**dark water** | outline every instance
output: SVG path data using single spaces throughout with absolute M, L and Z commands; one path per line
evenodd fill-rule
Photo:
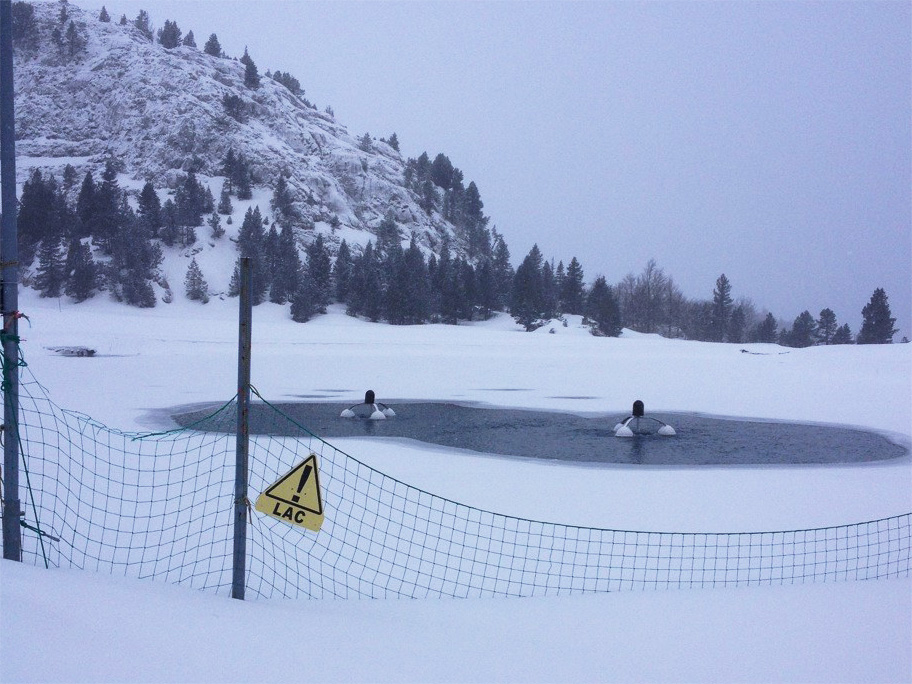
M 705 465 L 810 464 L 867 462 L 902 457 L 908 452 L 879 434 L 853 429 L 805 424 L 718 419 L 683 413 L 651 414 L 674 427 L 677 436 L 639 435 L 632 438 L 615 438 L 612 428 L 625 414 L 585 417 L 566 413 L 493 408 L 480 408 L 454 404 L 429 402 L 393 404 L 397 416 L 386 420 L 342 419 L 339 414 L 348 404 L 330 403 L 290 403 L 277 405 L 285 413 L 320 437 L 385 437 L 408 438 L 439 445 L 487 453 L 591 463 L 670 465 Z M 284 422 L 276 424 L 274 411 L 256 402 L 250 406 L 250 433 L 295 434 L 296 428 Z M 182 426 L 206 416 L 206 410 L 173 416 Z M 210 429 L 234 429 L 223 426 Z

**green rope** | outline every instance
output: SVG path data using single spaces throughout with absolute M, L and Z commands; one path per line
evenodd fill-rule
M 131 441 L 141 440 L 156 437 L 169 435 L 191 430 L 196 426 L 212 419 L 228 409 L 237 399 L 237 394 L 211 413 L 184 426 L 180 426 L 169 430 L 157 432 L 139 433 L 132 436 Z
M 20 525 L 32 531 L 36 532 L 39 536 L 43 537 L 47 537 L 52 540 L 59 542 L 60 540 L 59 538 L 49 534 L 40 529 L 39 527 L 33 526 L 24 521 L 20 520 Z
M 26 454 L 19 429 L 17 411 L 8 411 L 12 416 L 12 425 L 6 427 L 15 433 L 26 481 L 27 489 L 31 503 L 36 527 L 29 525 L 20 519 L 20 524 L 28 529 L 37 531 L 45 567 L 49 570 L 49 564 L 44 543 L 44 537 L 55 538 L 41 530 L 33 491 L 31 486 L 29 469 L 28 468 Z M 12 403 L 10 393 L 12 386 L 11 371 L 5 351 L 0 356 L 0 365 L 2 365 L 2 375 L 3 379 L 0 388 L 3 393 L 5 405 L 10 407 Z M 4 350 L 6 341 L 15 342 L 18 353 L 17 367 L 24 368 L 28 365 L 25 360 L 20 344 L 20 337 L 0 330 L 0 342 L 4 343 Z M 13 494 L 18 497 L 18 492 Z
M 325 444 L 329 445 L 325 440 L 300 423 L 292 417 L 283 411 L 277 406 L 271 403 L 261 395 L 259 391 L 251 384 L 249 387 L 253 394 L 257 397 L 267 406 L 286 419 L 291 423 L 302 430 L 307 434 Z

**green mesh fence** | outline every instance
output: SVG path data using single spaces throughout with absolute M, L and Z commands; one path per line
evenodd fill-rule
M 735 533 L 676 533 L 589 528 L 511 517 L 465 505 L 416 488 L 375 470 L 327 443 L 261 398 L 256 404 L 261 423 L 250 440 L 249 499 L 255 496 L 313 453 L 318 457 L 325 521 L 317 534 L 251 510 L 248 527 L 246 597 L 428 597 L 539 596 L 656 588 L 765 585 L 910 576 L 910 514 L 847 525 L 803 530 Z M 179 584 L 229 594 L 231 589 L 236 405 L 232 400 L 189 428 L 158 434 L 130 434 L 107 428 L 87 416 L 58 407 L 25 368 L 20 387 L 20 430 L 23 460 L 28 465 L 30 492 L 23 491 L 23 556 L 28 562 L 86 569 Z

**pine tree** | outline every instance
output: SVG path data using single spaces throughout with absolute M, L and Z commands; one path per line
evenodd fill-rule
M 114 235 L 110 244 L 111 261 L 108 266 L 108 284 L 115 298 L 130 305 L 146 308 L 155 307 L 155 296 L 152 281 L 162 260 L 161 248 L 151 242 L 140 221 L 128 212 L 125 216 L 123 228 Z
M 281 304 L 292 301 L 299 287 L 302 270 L 302 265 L 291 227 L 286 225 L 282 229 L 281 233 L 276 235 L 274 251 L 272 258 L 274 263 L 271 269 L 272 283 L 270 290 L 270 302 Z
M 194 172 L 190 171 L 180 182 L 175 193 L 175 202 L 178 215 L 178 221 L 180 225 L 197 227 L 202 225 L 202 215 L 205 210 L 207 201 L 205 189 L 198 180 Z
M 64 293 L 73 298 L 77 304 L 93 296 L 98 286 L 98 269 L 93 259 L 88 245 L 78 240 L 74 240 L 70 246 L 68 254 L 68 263 L 67 276 Z
M 33 4 L 25 2 L 13 2 L 11 9 L 11 26 L 12 40 L 14 47 L 29 52 L 37 50 L 39 42 L 39 32 L 35 17 Z
M 765 343 L 776 343 L 778 336 L 778 324 L 772 313 L 767 313 L 766 317 L 757 327 L 754 336 L 756 342 Z
M 261 304 L 264 300 L 271 280 L 266 269 L 264 249 L 265 236 L 263 224 L 263 220 L 258 207 L 248 209 L 238 235 L 238 248 L 241 257 L 251 257 L 251 300 L 254 305 Z
M 616 296 L 607 282 L 604 276 L 599 276 L 593 284 L 586 299 L 586 318 L 591 322 L 592 333 L 596 335 L 617 337 L 621 334 L 622 328 L 619 303 Z
M 241 200 L 248 200 L 252 198 L 252 181 L 250 175 L 249 169 L 243 156 L 239 156 L 238 161 L 238 174 L 234 186 L 236 190 L 237 198 Z
M 782 338 L 784 343 L 788 346 L 798 348 L 805 348 L 813 345 L 815 338 L 817 325 L 815 320 L 808 310 L 804 310 L 795 320 L 792 328 L 790 332 L 784 332 Z
M 453 275 L 455 280 L 454 284 L 456 321 L 461 320 L 473 320 L 474 306 L 477 296 L 477 287 L 474 268 L 468 261 L 460 257 L 454 263 Z
M 76 209 L 79 228 L 78 233 L 78 237 L 87 237 L 92 234 L 97 207 L 96 188 L 91 172 L 87 172 L 80 187 L 77 199 Z
M 204 52 L 209 55 L 216 57 L 222 57 L 222 49 L 216 34 L 212 32 L 204 47 Z
M 725 340 L 731 314 L 733 302 L 731 296 L 731 285 L 724 273 L 717 279 L 713 294 L 712 322 L 711 326 L 712 336 L 712 341 L 721 342 Z
M 234 186 L 238 171 L 238 159 L 232 148 L 230 147 L 223 161 L 221 170 L 222 174 L 225 178 L 225 182 L 223 186 L 223 193 L 226 189 L 230 193 L 235 192 Z
M 402 269 L 406 277 L 406 305 L 404 309 L 404 323 L 409 324 L 416 324 L 423 323 L 427 320 L 430 309 L 430 285 L 424 256 L 413 237 L 403 256 Z
M 299 81 L 289 73 L 284 73 L 277 70 L 272 76 L 273 80 L 274 80 L 282 85 L 297 97 L 302 97 L 304 93 Z M 269 75 L 267 71 L 267 76 Z
M 188 268 L 185 278 L 185 292 L 188 299 L 194 301 L 199 301 L 204 304 L 208 303 L 209 299 L 208 290 L 208 285 L 194 257 Z
M 74 166 L 68 163 L 64 168 L 63 177 L 63 188 L 64 194 L 68 194 L 73 186 L 75 185 L 78 178 L 77 172 Z
M 194 34 L 191 29 L 185 36 L 182 41 L 182 45 L 187 47 L 198 48 L 196 43 Z
M 264 235 L 262 254 L 263 254 L 263 262 L 268 273 L 274 274 L 279 258 L 279 237 L 277 228 L 277 224 L 273 223 Z
M 134 25 L 147 40 L 153 41 L 154 34 L 148 13 L 144 10 L 140 10 L 134 22 Z
M 828 345 L 832 344 L 832 341 L 837 329 L 837 319 L 835 314 L 830 308 L 824 308 L 820 313 L 817 323 L 817 332 L 816 336 L 819 344 Z
M 166 20 L 163 27 L 158 30 L 158 41 L 165 49 L 172 49 L 178 47 L 181 43 L 181 32 L 176 22 Z
M 358 139 L 358 146 L 361 151 L 369 153 L 372 152 L 373 148 L 372 139 L 368 131 Z
M 55 26 L 51 32 L 51 36 L 52 44 L 56 47 L 58 55 L 61 57 L 65 56 L 65 44 L 63 35 L 59 28 Z
M 74 21 L 70 21 L 66 33 L 66 42 L 68 55 L 71 59 L 84 49 L 86 44 L 86 39 L 80 35 Z
M 518 267 L 514 278 L 511 302 L 511 313 L 514 319 L 529 331 L 534 330 L 537 326 L 537 322 L 545 315 L 545 295 L 542 280 L 542 255 L 536 243 Z
M 687 339 L 701 340 L 712 340 L 714 335 L 712 327 L 713 317 L 713 303 L 707 300 L 691 302 L 687 309 L 684 328 Z M 625 309 L 622 304 L 622 311 Z
M 61 249 L 61 240 L 60 236 L 49 235 L 41 241 L 38 251 L 38 264 L 34 281 L 35 288 L 39 291 L 42 297 L 53 298 L 59 297 L 63 291 L 65 281 L 64 258 Z
M 853 344 L 853 337 L 849 325 L 846 323 L 836 329 L 830 344 L 837 345 Z
M 392 210 L 388 210 L 376 231 L 377 237 L 377 249 L 381 254 L 385 254 L 394 246 L 401 246 L 399 228 Z
M 169 198 L 162 207 L 161 216 L 161 226 L 159 232 L 159 236 L 165 246 L 171 247 L 179 243 L 181 239 L 181 233 L 178 216 L 177 208 L 174 201 Z
M 224 93 L 222 100 L 222 104 L 225 114 L 240 123 L 246 123 L 248 119 L 248 109 L 246 104 L 242 98 L 234 94 Z
M 270 203 L 270 207 L 276 215 L 277 220 L 283 225 L 292 223 L 297 219 L 294 203 L 294 199 L 286 181 L 284 174 L 280 174 L 276 183 Z
M 317 234 L 316 238 L 306 247 L 307 261 L 307 271 L 311 279 L 314 290 L 314 296 L 319 312 L 324 313 L 332 298 L 332 270 L 331 257 L 328 249 L 325 244 L 322 234 Z M 288 228 L 289 235 L 292 229 Z
M 233 207 L 228 189 L 228 182 L 224 183 L 220 194 L 220 198 L 217 209 L 217 213 L 225 215 L 231 215 L 233 211 Z
M 391 148 L 398 152 L 400 148 L 399 147 L 399 143 L 397 135 L 394 131 L 387 142 Z
M 297 288 L 294 293 L 291 301 L 290 314 L 293 320 L 297 322 L 306 322 L 312 318 L 318 311 L 319 307 L 316 301 L 316 294 L 312 279 L 305 269 L 300 278 Z
M 195 228 L 192 226 L 183 226 L 183 230 L 181 232 L 181 246 L 188 247 L 194 245 L 197 240 L 197 234 Z
M 408 289 L 409 274 L 405 272 L 403 251 L 400 244 L 394 244 L 384 253 L 383 264 L 384 273 L 387 284 L 384 294 L 384 316 L 389 323 L 395 325 L 403 325 L 407 322 Z
M 726 334 L 728 342 L 735 343 L 741 343 L 745 341 L 745 331 L 747 323 L 745 309 L 743 305 L 738 305 L 732 312 L 729 322 L 728 329 Z
M 510 301 L 515 273 L 510 261 L 510 253 L 507 245 L 503 238 L 496 230 L 492 231 L 494 238 L 494 244 L 492 260 L 492 277 L 494 282 L 495 302 L 494 306 L 499 310 L 505 309 Z
M 560 285 L 560 290 L 561 310 L 566 313 L 575 314 L 582 314 L 584 309 L 584 299 L 585 295 L 583 270 L 575 255 L 571 260 L 567 268 L 566 273 Z
M 343 239 L 340 243 L 332 270 L 332 277 L 335 287 L 335 300 L 348 305 L 350 296 L 354 265 L 350 250 L 346 241 Z
M 484 260 L 476 270 L 477 293 L 477 297 L 476 301 L 482 320 L 488 320 L 499 305 L 498 298 L 497 287 L 492 264 L 490 260 Z
M 246 46 L 243 57 L 239 60 L 245 67 L 244 83 L 247 88 L 252 89 L 256 89 L 260 87 L 260 79 L 256 65 L 248 53 Z
M 94 218 L 91 234 L 95 237 L 96 241 L 106 253 L 111 254 L 111 245 L 118 233 L 122 230 L 127 218 L 123 213 L 126 196 L 118 184 L 116 170 L 112 162 L 107 161 L 102 176 L 102 181 L 96 188 L 94 200 L 95 207 Z
M 552 263 L 545 261 L 542 266 L 541 274 L 543 295 L 543 303 L 542 318 L 548 319 L 557 317 L 560 313 L 559 306 L 559 294 L 556 282 L 556 278 Z
M 857 344 L 892 344 L 892 339 L 897 330 L 894 326 L 896 318 L 892 317 L 887 295 L 882 288 L 877 288 L 872 295 L 870 301 L 862 310 L 863 321 L 857 340 Z
M 139 220 L 143 223 L 150 236 L 154 238 L 158 236 L 162 223 L 162 208 L 160 199 L 151 182 L 146 182 L 141 191 L 138 200 L 137 212 Z
M 383 312 L 383 286 L 379 260 L 375 252 L 372 241 L 368 243 L 361 254 L 355 259 L 348 308 L 348 312 L 353 315 L 363 315 L 367 317 L 373 322 L 379 321 Z
M 473 180 L 467 187 L 462 205 L 462 220 L 467 241 L 467 251 L 469 259 L 474 260 L 481 258 L 487 258 L 491 256 L 491 235 L 487 228 L 488 219 L 482 212 L 484 205 L 481 199 L 479 190 Z
M 35 251 L 41 241 L 55 234 L 54 226 L 58 223 L 55 217 L 55 207 L 58 203 L 55 187 L 50 178 L 46 181 L 40 170 L 35 169 L 24 183 L 20 199 L 17 222 L 19 236 L 20 256 L 23 263 L 30 264 L 35 255 Z
M 111 19 L 109 14 L 107 11 L 105 6 L 102 6 L 99 16 L 99 21 L 106 23 L 110 23 Z
M 213 239 L 219 239 L 225 234 L 225 230 L 221 225 L 221 220 L 219 214 L 215 212 L 213 212 L 207 222 L 207 224 L 210 229 L 210 237 Z
M 457 280 L 458 276 L 456 263 L 451 257 L 449 246 L 446 242 L 441 247 L 440 256 L 436 264 L 431 282 L 435 297 L 436 311 L 444 323 L 457 324 L 459 315 L 459 298 L 457 288 Z
M 201 205 L 202 213 L 210 214 L 215 211 L 215 204 L 213 195 L 210 187 L 199 182 L 199 186 L 203 191 L 202 203 Z
M 418 190 L 418 204 L 426 213 L 430 215 L 436 207 L 439 198 L 433 182 L 429 178 L 425 178 L 420 184 Z
M 445 191 L 451 188 L 453 180 L 454 167 L 448 157 L 440 153 L 435 158 L 431 165 L 430 174 L 430 178 L 435 185 Z
M 464 211 L 466 200 L 466 191 L 462 181 L 462 172 L 458 169 L 453 168 L 452 175 L 450 180 L 449 187 L 444 193 L 442 212 L 444 218 L 452 223 L 461 231 L 464 227 Z

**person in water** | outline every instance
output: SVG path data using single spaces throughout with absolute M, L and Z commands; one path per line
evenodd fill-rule
M 342 411 L 339 417 L 348 418 L 363 418 L 373 420 L 381 420 L 395 416 L 394 410 L 385 404 L 376 401 L 374 390 L 366 390 L 365 397 L 363 403 L 354 405 Z
M 656 434 L 664 436 L 673 436 L 676 434 L 674 429 L 662 421 L 654 418 L 645 416 L 645 410 L 644 403 L 640 400 L 636 400 L 633 405 L 632 414 L 614 426 L 615 437 L 631 437 L 637 434 L 651 434 L 654 430 Z

